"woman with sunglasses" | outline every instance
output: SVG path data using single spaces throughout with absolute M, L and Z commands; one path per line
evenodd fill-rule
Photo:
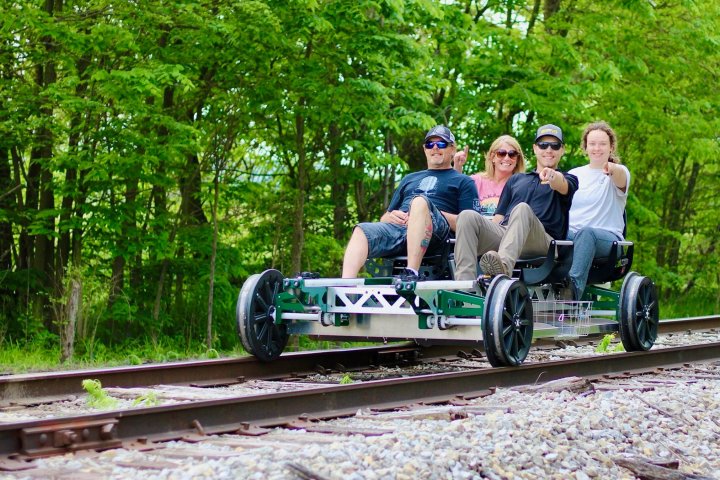
M 630 180 L 629 170 L 621 164 L 617 152 L 617 137 L 613 129 L 605 121 L 598 121 L 587 126 L 582 136 L 581 146 L 589 158 L 589 164 L 572 169 L 569 173 L 576 175 L 579 181 L 579 187 L 573 198 L 569 215 L 569 227 L 568 238 L 574 242 L 573 261 L 569 274 L 573 295 L 576 300 L 582 299 L 593 258 L 608 257 L 614 241 L 622 241 L 625 224 L 624 215 Z
M 525 171 L 525 159 L 519 144 L 515 138 L 509 135 L 502 135 L 493 142 L 485 158 L 485 170 L 471 176 L 477 187 L 480 202 L 481 214 L 492 217 L 495 213 L 500 195 L 507 181 L 513 174 Z M 454 167 L 457 171 L 462 173 L 462 169 L 467 157 L 467 146 L 463 152 L 455 153 Z

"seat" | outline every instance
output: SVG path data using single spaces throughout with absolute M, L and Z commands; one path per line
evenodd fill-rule
M 594 259 L 589 272 L 587 284 L 590 285 L 611 282 L 622 278 L 629 272 L 632 265 L 634 246 L 633 242 L 625 241 L 614 241 L 610 254 L 606 257 L 600 257 Z M 626 239 L 627 225 L 627 212 L 623 211 L 623 227 L 622 236 Z
M 566 240 L 552 240 L 548 248 L 548 252 L 543 256 L 519 258 L 515 265 L 515 271 L 518 272 L 518 276 L 526 285 L 535 285 L 561 282 L 566 278 L 572 264 L 572 250 L 573 242 Z
M 425 255 L 422 260 L 418 273 L 420 277 L 426 280 L 452 280 L 455 266 L 453 250 L 455 239 L 450 238 L 439 252 L 433 255 Z M 407 265 L 407 256 L 401 256 L 397 257 L 392 257 L 370 258 L 365 261 L 365 271 L 372 277 L 390 277 L 401 274 Z
M 450 238 L 438 253 L 424 256 L 418 271 L 420 277 L 426 280 L 445 280 L 453 278 L 454 268 L 454 256 L 453 249 L 455 238 Z M 407 256 L 398 256 L 370 259 L 366 260 L 365 265 L 365 271 L 373 277 L 388 277 L 401 274 L 407 265 Z
M 589 272 L 587 284 L 599 284 L 614 281 L 622 278 L 629 272 L 632 265 L 634 246 L 633 242 L 625 241 L 614 241 L 609 257 L 597 258 L 594 259 Z

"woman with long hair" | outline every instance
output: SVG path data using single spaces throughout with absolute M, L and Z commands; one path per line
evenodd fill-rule
M 572 169 L 568 172 L 578 177 L 579 187 L 573 198 L 569 215 L 569 227 L 568 238 L 574 242 L 573 261 L 569 274 L 573 297 L 577 300 L 581 299 L 585 289 L 591 265 L 594 258 L 608 257 L 614 241 L 622 241 L 625 227 L 624 213 L 630 182 L 630 171 L 621 164 L 617 151 L 617 135 L 607 122 L 599 121 L 587 126 L 582 136 L 581 146 L 590 161 L 586 165 Z
M 482 215 L 493 216 L 499 200 L 500 195 L 507 181 L 513 174 L 525 171 L 525 158 L 519 144 L 515 138 L 509 135 L 502 135 L 493 142 L 485 157 L 485 170 L 470 176 L 477 186 Z M 460 173 L 467 158 L 467 147 L 462 151 L 455 154 L 454 167 Z

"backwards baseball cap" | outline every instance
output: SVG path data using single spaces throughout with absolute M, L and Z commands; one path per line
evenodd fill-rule
M 439 137 L 451 144 L 455 144 L 455 138 L 453 134 L 446 126 L 442 125 L 437 125 L 428 131 L 425 137 L 425 141 L 432 137 Z
M 544 136 L 552 136 L 558 139 L 560 142 L 564 143 L 562 130 L 557 126 L 552 124 L 548 124 L 542 126 L 538 129 L 536 134 L 535 141 Z

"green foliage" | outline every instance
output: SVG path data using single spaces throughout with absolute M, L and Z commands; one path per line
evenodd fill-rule
M 147 393 L 141 395 L 134 399 L 132 405 L 134 406 L 151 407 L 160 405 L 162 403 L 160 399 L 158 399 L 156 392 L 152 391 L 148 391 Z
M 82 380 L 82 387 L 88 394 L 86 402 L 89 407 L 97 409 L 106 410 L 117 408 L 119 404 L 118 400 L 110 396 L 102 388 L 100 380 L 88 379 Z
M 534 13 L 535 2 L 341 1 L 149 2 L 140 9 L 133 2 L 108 5 L 105 1 L 11 3 L 0 33 L 0 256 L 0 339 L 7 348 L 56 349 L 67 275 L 80 275 L 82 302 L 76 333 L 75 362 L 128 362 L 131 349 L 136 361 L 166 360 L 205 353 L 211 256 L 215 255 L 211 342 L 220 352 L 238 348 L 234 311 L 238 289 L 249 275 L 273 267 L 288 275 L 304 269 L 335 277 L 340 271 L 344 247 L 354 224 L 378 219 L 403 173 L 426 166 L 419 139 L 435 122 L 451 125 L 461 146 L 469 145 L 468 174 L 484 168 L 483 153 L 500 133 L 517 136 L 532 167 L 531 146 L 537 126 L 548 121 L 562 126 L 567 140 L 566 169 L 587 162 L 579 144 L 583 126 L 596 119 L 607 119 L 619 134 L 619 154 L 632 173 L 628 211 L 628 238 L 637 242 L 633 269 L 652 278 L 660 288 L 664 317 L 719 312 L 720 266 L 717 183 L 720 178 L 719 101 L 713 85 L 720 71 L 719 2 L 556 2 L 557 8 Z M 32 361 L 17 360 L 31 370 Z
M 598 345 L 595 350 L 596 353 L 606 353 L 609 351 L 609 347 L 615 336 L 614 332 L 610 334 L 606 334 L 602 339 Z
M 606 334 L 595 349 L 596 354 L 597 353 L 622 352 L 626 351 L 625 350 L 624 345 L 619 342 L 611 347 L 611 345 L 616 336 L 614 332 L 610 334 Z
M 339 383 L 343 385 L 346 384 L 350 384 L 354 383 L 354 380 L 347 374 L 343 376 Z

